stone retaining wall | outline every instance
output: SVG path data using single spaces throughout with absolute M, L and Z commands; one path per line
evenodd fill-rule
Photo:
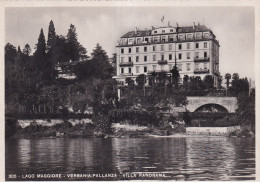
M 27 127 L 28 126 L 33 122 L 35 121 L 38 125 L 47 126 L 53 126 L 57 124 L 60 124 L 64 122 L 64 120 L 60 119 L 49 119 L 51 120 L 43 119 L 38 119 L 32 120 L 32 119 L 30 120 L 18 120 L 19 125 L 23 128 Z M 92 123 L 91 119 L 86 118 L 84 119 L 70 119 L 68 120 L 73 126 L 77 124 L 90 123 Z
M 186 129 L 186 133 L 192 135 L 205 135 L 222 136 L 227 136 L 232 132 L 240 129 L 240 126 L 232 126 L 230 127 L 187 127 Z

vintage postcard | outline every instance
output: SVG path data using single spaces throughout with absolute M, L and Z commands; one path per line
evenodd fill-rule
M 256 157 L 257 143 L 256 100 L 257 96 L 256 87 L 259 80 L 259 67 L 255 60 L 259 60 L 259 4 L 255 1 L 234 1 L 218 3 L 214 1 L 123 1 L 49 1 L 1 1 L 1 24 L 3 28 L 1 35 L 1 49 L 2 93 L 3 104 L 1 116 L 5 122 L 2 126 L 3 140 L 2 180 L 9 181 L 104 181 L 137 180 L 220 181 L 257 181 Z

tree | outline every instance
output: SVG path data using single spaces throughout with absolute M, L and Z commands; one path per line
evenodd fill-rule
M 71 24 L 67 34 L 67 53 L 69 60 L 75 61 L 86 60 L 87 60 L 87 56 L 86 55 L 87 51 L 86 50 L 78 41 L 77 37 L 76 28 L 75 26 Z
M 49 58 L 54 66 L 55 63 L 56 64 L 64 62 L 68 62 L 69 61 L 69 57 L 67 51 L 67 45 L 66 38 L 63 36 L 56 36 L 56 38 L 54 40 L 53 47 L 52 45 L 52 50 L 49 54 Z
M 85 79 L 85 80 L 90 78 L 95 75 L 95 66 L 93 61 L 91 61 L 87 60 L 89 61 L 79 62 L 77 63 L 74 69 L 74 71 L 78 79 L 83 80 L 81 79 Z
M 218 87 L 219 89 L 223 86 L 221 86 L 222 84 L 223 78 L 220 74 L 217 79 L 218 79 Z
M 229 87 L 231 76 L 231 74 L 227 73 L 225 75 L 226 83 L 227 88 L 226 86 L 227 90 Z
M 132 78 L 128 77 L 127 77 L 125 81 L 128 86 L 130 87 L 134 87 L 134 80 Z
M 146 75 L 142 74 L 138 75 L 138 77 L 136 78 L 136 82 L 139 87 L 141 87 L 145 85 L 146 79 Z
M 94 67 L 95 73 L 94 71 L 94 76 L 98 78 L 105 79 L 111 78 L 113 73 L 113 67 L 109 63 L 109 59 L 105 50 L 97 43 L 96 47 L 95 48 L 91 54 L 91 61 Z
M 38 39 L 38 43 L 36 45 L 36 51 L 34 52 L 34 56 L 37 56 L 38 58 L 42 57 L 45 58 L 46 52 L 46 46 L 45 37 L 43 31 L 43 30 L 41 27 L 40 34 Z
M 115 53 L 113 53 L 111 58 L 110 59 L 110 63 L 113 69 L 113 75 L 116 75 L 117 69 L 117 54 Z
M 239 74 L 238 73 L 234 73 L 232 76 L 232 81 L 236 81 L 239 80 Z
M 9 87 L 11 89 L 14 85 L 15 75 L 14 70 L 15 62 L 17 55 L 17 51 L 15 47 L 12 44 L 8 43 L 7 43 L 5 47 L 5 83 L 6 87 L 5 90 L 7 91 Z
M 52 72 L 53 67 L 52 67 L 49 59 L 47 59 L 46 50 L 46 46 L 45 37 L 43 31 L 43 29 L 41 29 L 40 33 L 36 47 L 36 51 L 34 53 L 34 60 L 35 64 L 34 66 L 36 74 L 34 74 L 38 77 L 36 77 L 38 84 L 40 84 L 46 81 L 50 81 L 53 78 L 52 75 L 53 70 Z
M 48 37 L 46 49 L 47 53 L 50 54 L 52 50 L 54 43 L 55 43 L 56 35 L 54 24 L 52 20 L 51 19 L 49 26 Z
M 248 95 L 249 89 L 249 83 L 247 79 L 248 78 L 244 78 L 240 79 L 238 77 L 232 80 L 232 84 L 230 88 L 230 91 L 231 95 L 236 96 L 240 94 Z
M 189 76 L 188 75 L 184 75 L 183 79 L 183 83 L 185 86 L 185 90 L 187 93 L 187 89 L 189 80 Z
M 203 83 L 204 81 L 204 84 L 208 90 L 215 88 L 214 87 L 214 80 L 212 76 L 210 75 L 206 75 L 204 78 Z
M 23 50 L 23 54 L 29 56 L 31 53 L 31 49 L 29 45 L 30 44 L 26 44 Z
M 176 89 L 178 89 L 178 84 L 180 75 L 178 70 L 176 66 L 174 66 L 174 68 L 170 71 L 172 75 L 172 81 Z

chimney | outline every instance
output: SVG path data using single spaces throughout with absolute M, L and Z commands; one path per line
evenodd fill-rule
M 170 27 L 170 21 L 168 21 L 168 27 Z
M 193 30 L 195 27 L 195 22 L 193 22 Z
M 179 27 L 178 24 L 178 22 L 176 22 L 177 28 Z
M 200 26 L 200 22 L 199 21 L 198 26 Z
M 135 34 L 137 34 L 137 27 L 135 27 Z

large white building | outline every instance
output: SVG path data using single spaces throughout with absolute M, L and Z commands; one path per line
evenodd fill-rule
M 193 24 L 193 26 L 181 27 L 174 27 L 170 26 L 157 28 L 153 28 L 150 30 L 138 30 L 136 27 L 134 31 L 128 32 L 120 38 L 120 41 L 116 47 L 117 53 L 117 74 L 114 78 L 118 80 L 121 84 L 125 84 L 125 78 L 130 77 L 134 79 L 141 74 L 148 74 L 152 72 L 158 72 L 162 71 L 169 72 L 175 64 L 175 55 L 177 66 L 182 79 L 184 75 L 193 76 L 199 76 L 203 79 L 207 75 L 212 75 L 214 78 L 215 86 L 217 86 L 217 78 L 219 74 L 219 43 L 212 31 L 204 25 L 197 25 Z

